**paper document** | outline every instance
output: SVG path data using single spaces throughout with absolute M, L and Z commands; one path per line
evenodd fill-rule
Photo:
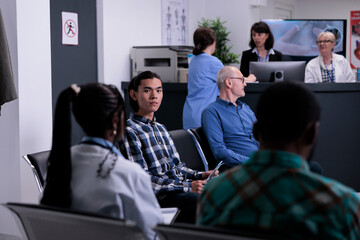
M 180 212 L 178 208 L 174 207 L 175 208 L 161 208 L 161 211 L 164 218 L 164 224 L 169 224 L 173 223 L 179 213 Z

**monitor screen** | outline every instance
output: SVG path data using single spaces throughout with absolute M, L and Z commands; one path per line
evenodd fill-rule
M 306 61 L 273 61 L 269 62 L 250 62 L 250 72 L 256 76 L 258 82 L 270 82 L 289 81 L 304 82 L 305 73 Z
M 342 19 L 338 20 L 322 20 L 316 19 L 307 20 L 285 19 L 263 19 L 262 21 L 266 22 L 269 26 L 274 36 L 274 49 L 283 53 L 283 60 L 292 61 L 304 60 L 308 62 L 314 57 L 319 55 L 318 47 L 316 43 L 317 37 L 322 31 L 330 31 L 336 36 L 336 42 L 334 52 L 342 55 L 346 58 L 346 20 Z

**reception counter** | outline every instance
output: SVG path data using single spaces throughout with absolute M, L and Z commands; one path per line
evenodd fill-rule
M 357 172 L 360 168 L 360 83 L 323 83 L 321 84 L 305 84 L 310 90 L 314 92 L 318 99 L 322 108 L 321 119 L 318 142 L 314 153 L 313 160 L 318 161 L 322 166 L 324 171 L 324 175 L 336 179 L 360 192 L 360 176 Z M 172 130 L 182 128 L 182 112 L 187 93 L 187 83 L 163 83 L 164 95 L 163 101 L 159 111 L 155 114 L 157 121 L 164 124 L 168 130 Z M 255 111 L 257 101 L 260 95 L 271 83 L 254 83 L 249 85 L 245 88 L 246 96 L 240 99 L 249 105 Z M 128 82 L 122 82 L 122 91 L 127 92 Z M 127 93 L 125 99 L 127 106 L 127 112 L 129 112 Z

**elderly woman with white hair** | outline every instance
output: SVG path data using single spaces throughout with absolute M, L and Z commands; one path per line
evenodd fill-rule
M 355 82 L 355 76 L 351 69 L 349 62 L 341 55 L 333 53 L 336 41 L 334 34 L 330 32 L 321 32 L 318 36 L 316 43 L 317 43 L 320 55 L 308 62 L 305 72 L 305 82 L 308 83 L 334 82 Z

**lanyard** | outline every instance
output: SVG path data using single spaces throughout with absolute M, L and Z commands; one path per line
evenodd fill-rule
M 334 71 L 333 66 L 333 62 L 331 59 L 331 76 L 328 69 L 325 63 L 324 64 L 328 75 L 330 80 L 330 82 L 334 82 L 334 77 L 333 73 Z
M 114 146 L 114 144 L 102 138 L 86 136 L 82 139 L 81 143 L 88 144 L 92 144 L 100 146 L 104 148 L 108 149 L 119 156 L 123 156 L 122 155 L 118 149 Z

